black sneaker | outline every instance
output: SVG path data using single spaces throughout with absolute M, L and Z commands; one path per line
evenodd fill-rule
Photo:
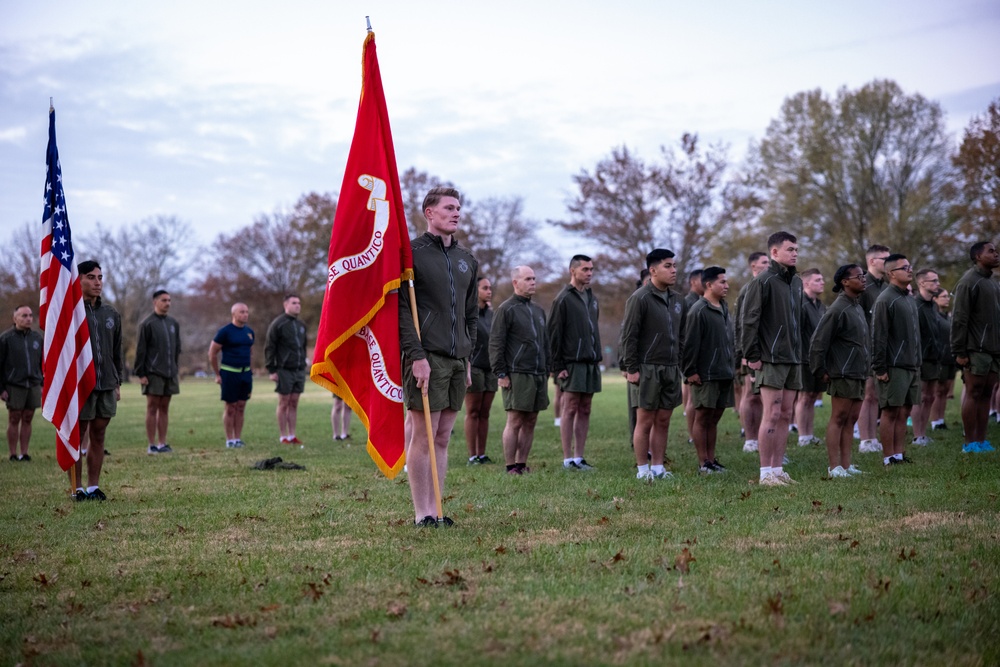
M 902 459 L 897 462 L 900 463 L 911 464 L 915 462 L 914 461 L 908 457 L 904 454 L 903 453 Z
M 29 454 L 23 454 L 20 458 L 20 460 L 26 462 L 30 462 L 31 458 Z
M 77 489 L 73 497 L 74 501 L 79 502 L 85 501 L 89 499 L 89 494 L 83 489 Z
M 414 526 L 418 528 L 432 527 L 436 528 L 438 525 L 437 519 L 435 517 L 428 515 L 418 522 L 419 521 L 414 521 Z
M 449 517 L 446 516 L 436 521 L 438 526 L 450 527 L 454 526 L 454 521 Z
M 467 465 L 471 466 L 480 465 L 482 463 L 479 458 L 480 457 L 473 457 L 469 458 L 467 462 Z
M 162 444 L 158 446 L 158 453 L 172 453 L 172 448 L 168 445 L 170 444 Z
M 103 501 L 108 500 L 106 496 L 98 487 L 92 492 L 88 492 L 87 496 L 87 500 L 92 500 Z
M 931 430 L 948 430 L 948 426 L 944 423 L 940 423 L 942 424 L 931 425 Z
M 884 467 L 888 467 L 897 465 L 901 465 L 904 463 L 902 460 L 898 460 L 891 456 L 887 461 L 884 461 Z
M 490 464 L 494 463 L 492 459 L 486 455 L 482 455 L 478 457 L 479 464 Z
M 10 455 L 9 460 L 9 461 L 13 462 L 17 462 L 19 460 L 17 456 L 18 455 Z
M 718 459 L 714 459 L 711 464 L 717 471 L 721 472 L 725 472 L 727 469 Z
M 147 450 L 147 454 L 156 454 L 160 451 L 158 446 L 156 445 L 148 445 Z
M 585 459 L 581 459 L 580 463 L 576 463 L 576 467 L 581 470 L 587 471 L 592 470 L 595 468 L 593 466 L 587 463 Z

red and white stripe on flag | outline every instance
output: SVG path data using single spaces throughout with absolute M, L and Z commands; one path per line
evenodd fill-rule
M 40 304 L 39 320 L 44 332 L 43 375 L 43 417 L 55 426 L 57 433 L 57 460 L 62 470 L 68 470 L 80 457 L 79 413 L 82 406 L 95 386 L 95 376 L 89 330 L 67 214 L 55 133 L 55 113 L 50 107 L 47 158 L 47 173 L 41 247 Z
M 363 46 L 363 86 L 354 135 L 337 204 L 328 257 L 328 275 L 311 378 L 346 401 L 368 430 L 367 450 L 379 469 L 392 479 L 404 465 L 401 359 L 399 336 L 398 289 L 402 280 L 412 277 L 412 258 L 385 100 L 377 59 L 373 32 L 368 34 Z

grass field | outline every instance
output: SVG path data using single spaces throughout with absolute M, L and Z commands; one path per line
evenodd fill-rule
M 361 425 L 353 419 L 351 445 L 330 441 L 329 395 L 310 386 L 300 406 L 301 449 L 277 444 L 274 394 L 263 380 L 248 407 L 245 450 L 225 450 L 215 384 L 187 382 L 172 407 L 171 455 L 145 455 L 144 402 L 136 385 L 125 387 L 118 417 L 111 422 L 102 486 L 110 500 L 75 504 L 67 498 L 68 481 L 55 462 L 53 429 L 37 415 L 31 463 L 0 463 L 0 660 L 4 664 L 75 665 L 380 665 L 819 664 L 996 665 L 1000 660 L 1000 461 L 997 454 L 962 455 L 954 403 L 947 414 L 951 429 L 928 448 L 910 448 L 915 464 L 883 470 L 878 455 L 857 455 L 855 460 L 868 474 L 855 479 L 827 480 L 824 448 L 791 446 L 789 472 L 801 484 L 784 488 L 758 488 L 756 456 L 741 453 L 736 419 L 728 413 L 720 428 L 719 456 L 730 472 L 701 478 L 678 411 L 668 451 L 676 478 L 651 484 L 637 482 L 627 441 L 624 384 L 609 376 L 595 406 L 587 459 L 598 468 L 590 473 L 564 473 L 551 411 L 540 416 L 529 476 L 509 477 L 500 465 L 467 467 L 460 427 L 452 441 L 445 510 L 458 524 L 450 529 L 414 529 L 405 474 L 390 482 L 367 457 Z M 252 471 L 253 461 L 277 455 L 307 466 L 307 471 Z M 488 454 L 499 461 L 503 411 L 496 405 Z M 829 413 L 828 406 L 816 415 L 820 437 Z M 991 425 L 992 442 L 1000 441 L 1000 428 Z

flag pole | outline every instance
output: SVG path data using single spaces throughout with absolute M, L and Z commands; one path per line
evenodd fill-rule
M 421 391 L 429 452 L 437 515 L 438 520 L 443 518 L 442 502 L 440 484 L 436 464 L 436 455 L 429 400 L 427 391 Z M 409 278 L 407 282 L 413 322 L 419 340 L 421 335 L 413 280 Z M 430 389 L 425 385 L 424 390 Z
M 76 466 L 75 463 L 70 468 L 69 473 L 71 485 L 70 494 L 71 497 L 75 496 L 77 485 L 75 470 Z

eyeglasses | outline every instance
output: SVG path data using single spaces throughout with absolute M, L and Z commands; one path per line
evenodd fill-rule
M 851 276 L 849 276 L 845 279 L 849 280 L 853 280 L 855 279 L 860 280 L 864 280 L 865 278 L 865 274 L 863 273 L 859 273 L 859 274 Z
M 893 268 L 890 272 L 897 271 L 902 271 L 911 272 L 912 270 L 912 266 L 910 265 L 905 265 L 905 266 Z

